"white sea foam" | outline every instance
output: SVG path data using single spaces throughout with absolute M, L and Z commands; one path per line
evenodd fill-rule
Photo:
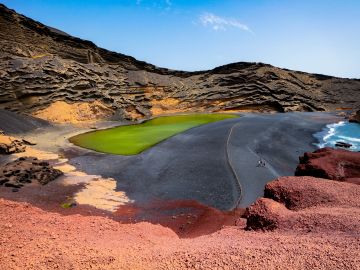
M 360 151 L 360 130 L 358 126 L 356 126 L 352 123 L 341 121 L 341 122 L 329 124 L 321 131 L 313 135 L 320 141 L 315 145 L 320 148 L 327 147 L 335 147 L 336 143 L 340 141 L 351 144 L 350 150 L 356 151 Z
M 345 140 L 355 142 L 360 142 L 360 138 L 356 138 L 345 136 L 343 136 L 339 135 L 338 137 Z
M 328 124 L 326 127 L 328 128 L 328 132 L 327 133 L 323 138 L 324 141 L 326 141 L 330 138 L 336 134 L 336 129 L 341 126 L 344 126 L 345 124 L 345 122 L 343 121 L 340 122 L 332 124 Z

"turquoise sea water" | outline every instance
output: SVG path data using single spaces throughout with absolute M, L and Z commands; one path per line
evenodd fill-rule
M 318 139 L 319 143 L 315 144 L 320 148 L 325 147 L 331 147 L 335 148 L 336 142 L 343 142 L 347 143 L 352 144 L 351 148 L 348 150 L 355 151 L 360 151 L 360 124 L 342 121 L 337 123 L 327 125 L 322 131 L 315 134 L 314 136 Z

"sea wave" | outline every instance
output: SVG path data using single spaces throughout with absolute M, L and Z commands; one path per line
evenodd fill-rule
M 331 147 L 336 148 L 336 142 L 343 142 L 348 143 L 352 145 L 349 150 L 356 151 L 360 151 L 360 125 L 354 123 L 350 123 L 342 121 L 340 122 L 326 125 L 326 127 L 321 131 L 313 135 L 319 140 L 315 145 L 320 148 L 327 147 Z
M 332 124 L 329 124 L 326 126 L 328 130 L 327 134 L 323 137 L 323 140 L 326 141 L 330 138 L 336 134 L 336 129 L 341 126 L 344 126 L 346 122 L 342 121 L 341 122 Z
M 338 136 L 338 137 L 348 141 L 356 142 L 360 142 L 360 138 L 356 138 L 345 136 Z

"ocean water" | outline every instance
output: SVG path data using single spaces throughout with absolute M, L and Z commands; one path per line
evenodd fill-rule
M 348 143 L 353 145 L 347 150 L 356 151 L 360 151 L 360 124 L 341 121 L 341 122 L 330 124 L 325 127 L 322 131 L 313 135 L 320 141 L 316 144 L 319 148 L 326 147 L 331 147 L 336 148 L 335 146 L 336 142 L 343 142 Z

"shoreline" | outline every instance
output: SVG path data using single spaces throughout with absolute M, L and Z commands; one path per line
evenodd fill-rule
M 191 188 L 193 180 L 185 180 L 190 178 L 199 181 L 214 181 L 204 176 L 201 171 L 208 174 L 209 170 L 214 172 L 215 177 L 220 170 L 227 175 L 228 180 L 232 178 L 226 168 L 216 170 L 216 167 L 225 166 L 224 145 L 229 128 L 236 122 L 250 119 L 246 122 L 253 122 L 255 118 L 261 119 L 265 117 L 267 124 L 273 118 L 275 122 L 287 117 L 291 114 L 244 114 L 239 119 L 223 121 L 196 128 L 177 135 L 162 142 L 138 155 L 132 156 L 125 156 L 101 154 L 95 152 L 79 153 L 77 157 L 73 156 L 70 160 L 74 165 L 78 165 L 81 170 L 91 174 L 97 174 L 118 180 L 118 189 L 133 193 L 135 201 L 143 203 L 152 199 L 194 199 L 209 206 L 218 207 L 220 202 L 212 204 L 202 196 L 191 193 L 195 197 L 185 196 L 178 196 L 179 192 L 173 197 L 166 195 L 180 186 L 172 186 L 171 178 L 176 177 L 183 185 L 190 184 L 189 188 L 180 187 L 180 190 L 188 190 L 194 189 L 196 185 Z M 306 143 L 301 146 L 294 144 L 289 135 L 285 137 L 294 145 L 288 145 L 281 150 L 283 146 L 279 146 L 281 152 L 291 152 L 292 167 L 282 168 L 278 166 L 279 160 L 268 155 L 270 153 L 263 153 L 270 164 L 275 161 L 274 166 L 279 173 L 275 175 L 268 172 L 265 175 L 270 181 L 280 175 L 286 175 L 293 174 L 299 155 L 307 151 L 314 150 L 315 146 L 311 144 L 317 141 L 312 134 L 319 131 L 322 127 L 338 118 L 332 114 L 324 113 L 307 113 L 303 114 L 293 113 L 291 119 L 286 122 L 287 127 L 294 127 L 289 122 L 293 119 L 299 121 L 298 129 L 305 123 L 310 129 L 305 132 L 300 130 L 297 138 L 307 137 Z M 146 177 L 147 194 L 153 192 L 154 196 L 143 199 L 141 192 L 136 190 L 144 185 L 140 179 Z M 249 157 L 259 149 L 255 148 L 252 152 L 248 150 L 242 153 L 234 153 L 234 159 L 239 161 L 239 156 Z M 216 157 L 217 161 L 212 164 L 207 162 L 209 155 Z M 160 176 L 170 180 L 160 184 Z M 231 208 L 234 199 L 230 199 L 227 210 Z M 255 178 L 265 174 L 261 172 L 253 176 Z M 256 130 L 264 129 L 261 122 Z M 212 155 L 209 147 L 217 149 Z M 211 190 L 207 192 L 203 189 L 203 194 L 212 194 Z M 242 168 L 247 168 L 241 163 L 236 166 Z M 281 123 L 274 132 L 281 130 Z M 156 188 L 161 189 L 160 198 Z M 204 138 L 212 133 L 213 138 Z M 235 143 L 231 148 L 238 148 Z M 226 196 L 226 191 L 219 196 Z M 286 157 L 282 157 L 282 161 L 286 161 Z M 247 140 L 252 136 L 246 135 Z M 225 183 L 230 181 L 224 179 Z M 110 168 L 108 164 L 113 164 Z M 230 190 L 234 190 L 233 186 Z
M 262 195 L 263 186 L 269 181 L 279 176 L 293 175 L 300 154 L 315 149 L 316 138 L 312 135 L 329 123 L 333 123 L 335 119 L 340 119 L 332 113 L 291 113 L 269 114 L 239 113 L 241 117 L 197 127 L 171 137 L 164 141 L 137 155 L 131 156 L 124 156 L 100 153 L 74 145 L 68 141 L 69 137 L 89 131 L 90 128 L 67 125 L 56 125 L 40 129 L 24 134 L 25 139 L 39 139 L 36 149 L 54 152 L 66 159 L 69 165 L 74 166 L 76 170 L 86 174 L 106 178 L 115 179 L 117 183 L 114 191 L 125 192 L 130 201 L 134 201 L 141 206 L 155 200 L 194 200 L 205 205 L 223 210 L 230 210 L 235 205 L 242 208 L 249 205 Z M 109 128 L 126 124 L 117 122 L 100 122 L 93 125 L 100 129 Z M 266 161 L 266 168 L 255 167 L 260 157 Z M 236 174 L 239 181 L 241 190 L 233 179 Z M 274 141 L 275 147 L 270 147 L 269 141 Z M 286 133 L 295 128 L 298 132 Z M 280 137 L 282 141 L 280 145 L 276 142 Z M 229 167 L 233 166 L 233 174 Z
M 357 123 L 353 123 L 341 120 L 336 123 L 332 123 L 327 125 L 320 131 L 314 135 L 320 141 L 316 144 L 318 148 L 331 147 L 335 147 L 337 142 L 347 143 L 350 146 L 346 150 L 355 151 L 360 151 L 360 136 L 356 137 L 356 134 L 360 134 L 360 125 Z M 351 129 L 350 135 L 348 134 Z
M 315 138 L 309 134 L 323 123 L 335 119 L 330 115 L 259 115 L 249 114 L 239 122 L 233 120 L 215 123 L 177 135 L 144 154 L 136 156 L 122 167 L 118 167 L 119 157 L 96 153 L 72 147 L 64 142 L 63 158 L 68 158 L 67 164 L 74 164 L 75 171 L 44 186 L 33 184 L 24 186 L 19 192 L 14 193 L 0 186 L 1 227 L 0 246 L 4 251 L 0 256 L 5 265 L 29 269 L 36 269 L 45 265 L 50 268 L 109 269 L 174 269 L 211 267 L 261 269 L 268 268 L 299 269 L 313 268 L 320 269 L 356 268 L 359 262 L 356 255 L 360 241 L 357 224 L 359 215 L 357 195 L 360 190 L 353 184 L 308 177 L 300 177 L 287 182 L 285 177 L 272 183 L 273 187 L 280 184 L 279 188 L 296 200 L 300 196 L 307 207 L 293 211 L 282 204 L 268 197 L 259 199 L 251 208 L 253 215 L 263 202 L 260 213 L 279 222 L 275 230 L 248 230 L 249 218 L 243 208 L 232 211 L 223 211 L 189 200 L 165 200 L 134 202 L 123 205 L 113 212 L 90 205 L 82 204 L 67 209 L 60 206 L 65 202 L 71 203 L 73 195 L 88 189 L 87 184 L 81 178 L 87 178 L 96 186 L 96 175 L 76 174 L 83 165 L 78 158 L 87 157 L 83 161 L 92 160 L 88 167 L 95 170 L 108 162 L 106 169 L 123 169 L 132 164 L 136 166 L 140 164 L 144 166 L 152 161 L 151 157 L 165 156 L 165 161 L 172 161 L 170 154 L 183 146 L 183 152 L 197 156 L 186 165 L 195 165 L 196 170 L 184 171 L 198 174 L 200 180 L 206 181 L 206 187 L 220 192 L 213 198 L 222 201 L 221 190 L 210 184 L 210 178 L 202 179 L 202 172 L 212 177 L 222 168 L 225 163 L 221 156 L 215 156 L 216 163 L 208 163 L 209 157 L 216 153 L 225 153 L 226 141 L 231 148 L 229 153 L 244 182 L 245 176 L 242 167 L 254 172 L 252 177 L 271 175 L 269 168 L 256 168 L 257 149 L 262 148 L 261 156 L 274 152 L 277 156 L 269 160 L 277 173 L 288 168 L 278 168 L 277 161 L 289 158 L 268 147 L 267 141 L 282 134 L 282 140 L 274 145 L 275 149 L 283 151 L 298 149 L 302 144 L 295 143 L 300 136 L 303 140 L 305 128 L 308 135 L 305 144 L 307 148 Z M 221 186 L 228 185 L 224 191 L 228 192 L 234 182 L 230 175 Z M 145 178 L 140 187 L 143 192 L 149 192 L 149 181 Z M 182 164 L 177 159 L 173 168 L 184 172 Z M 339 192 L 336 202 L 321 199 L 331 197 Z M 49 150 L 46 141 L 36 147 Z M 288 140 L 287 147 L 280 144 Z M 229 138 L 229 128 L 234 131 Z M 166 179 L 166 173 L 158 176 Z M 112 181 L 118 185 L 122 180 Z M 295 151 L 291 157 L 298 156 Z M 60 149 L 58 144 L 53 150 Z M 137 173 L 142 176 L 144 170 Z M 206 193 L 206 198 L 213 195 Z M 57 133 L 53 129 L 52 136 Z

